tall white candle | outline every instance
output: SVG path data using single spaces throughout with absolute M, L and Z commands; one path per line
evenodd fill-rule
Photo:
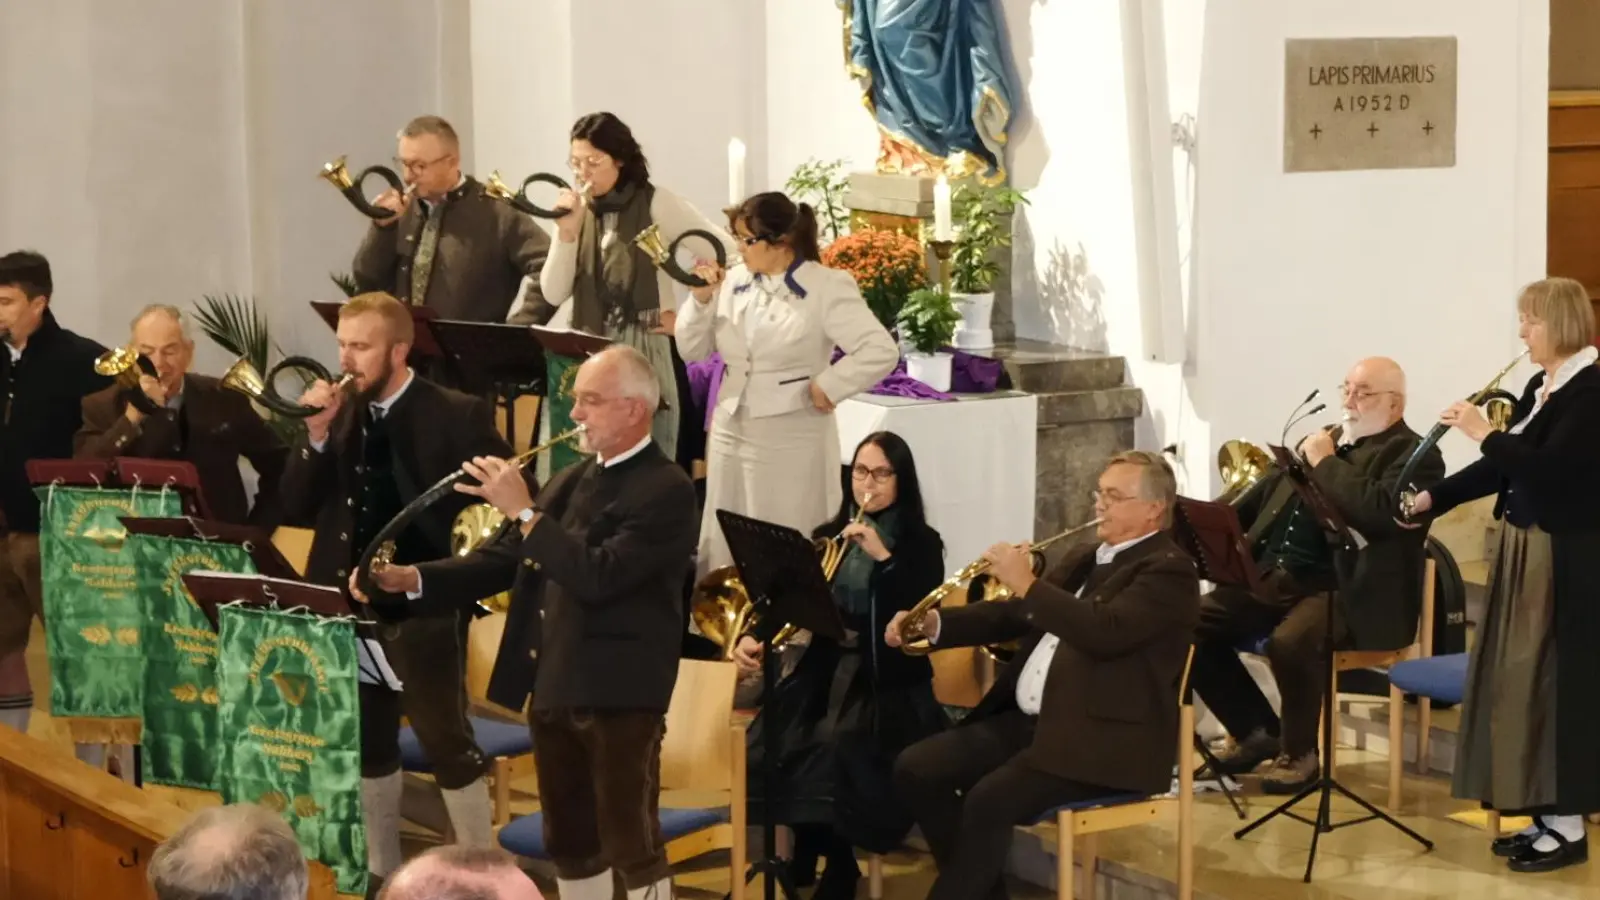
M 941 241 L 953 240 L 951 197 L 951 189 L 945 174 L 939 174 L 934 189 L 934 239 Z
M 730 139 L 728 146 L 728 177 L 729 205 L 737 205 L 743 202 L 746 197 L 745 186 L 746 146 L 738 137 Z

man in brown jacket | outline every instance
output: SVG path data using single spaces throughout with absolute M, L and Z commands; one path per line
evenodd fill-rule
M 403 194 L 389 189 L 372 202 L 396 214 L 373 222 L 353 259 L 353 278 L 361 292 L 386 292 L 414 306 L 428 306 L 442 319 L 506 323 L 520 294 L 523 298 L 514 321 L 521 325 L 547 322 L 554 310 L 543 299 L 538 279 L 551 244 L 548 236 L 529 216 L 500 201 L 485 197 L 482 184 L 462 173 L 458 136 L 450 124 L 438 116 L 422 116 L 408 123 L 398 136 L 398 164 L 409 189 Z
M 910 746 L 897 760 L 894 774 L 897 792 L 911 810 L 938 864 L 939 874 L 928 896 L 931 900 L 967 900 L 1005 895 L 1001 877 L 1014 829 L 1061 805 L 1128 793 L 1159 794 L 1169 790 L 1178 728 L 1178 687 L 1199 609 L 1199 581 L 1192 560 L 1166 535 L 1176 498 L 1173 471 L 1159 455 L 1136 451 L 1116 455 L 1100 476 L 1096 499 L 1100 545 L 1076 548 L 1041 579 L 1034 576 L 1026 548 L 998 543 L 985 554 L 995 575 L 1018 599 L 931 612 L 920 630 L 940 649 L 1021 640 L 1019 651 L 972 714 L 958 727 Z M 890 620 L 885 638 L 892 647 L 900 645 L 903 611 Z
M 224 522 L 255 525 L 270 531 L 278 525 L 278 483 L 288 452 L 285 442 L 270 428 L 244 395 L 223 388 L 217 379 L 188 372 L 195 351 L 186 316 L 174 306 L 156 304 L 144 308 L 132 322 L 132 343 L 138 352 L 152 361 L 158 375 L 141 377 L 142 392 L 160 411 L 146 415 L 116 385 L 87 396 L 82 401 L 83 424 L 74 439 L 74 457 L 106 459 L 120 457 L 184 460 L 194 464 L 211 516 Z M 240 457 L 247 459 L 259 478 L 253 510 L 239 468 Z

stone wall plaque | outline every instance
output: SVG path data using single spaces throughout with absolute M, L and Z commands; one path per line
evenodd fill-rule
M 1453 37 L 1409 37 L 1401 38 L 1287 39 L 1285 58 L 1284 171 L 1291 172 L 1444 167 L 1455 165 L 1457 94 L 1457 39 Z

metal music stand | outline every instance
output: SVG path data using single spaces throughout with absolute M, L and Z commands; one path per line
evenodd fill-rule
M 1325 637 L 1329 678 L 1323 704 L 1323 735 L 1319 777 L 1287 801 L 1235 833 L 1238 840 L 1276 816 L 1285 815 L 1310 826 L 1314 829 L 1303 881 L 1310 883 L 1320 834 L 1344 827 L 1379 819 L 1432 851 L 1434 844 L 1336 781 L 1332 769 L 1336 698 L 1332 694 L 1335 683 L 1335 605 L 1338 601 L 1336 590 L 1328 591 Z M 1269 445 L 1269 450 L 1299 496 L 1322 528 L 1336 554 L 1352 554 L 1366 543 L 1351 530 L 1338 510 L 1310 478 L 1297 457 L 1283 446 Z M 1337 823 L 1331 823 L 1330 800 L 1334 791 L 1364 808 L 1369 815 Z M 1292 807 L 1313 794 L 1321 794 L 1316 820 L 1306 818 L 1292 811 Z
M 506 408 L 505 435 L 508 444 L 515 446 L 515 401 L 521 396 L 542 395 L 546 392 L 546 367 L 543 347 L 527 326 L 454 320 L 435 320 L 432 324 L 434 335 L 444 356 L 456 366 L 462 377 L 462 389 L 474 394 L 491 394 Z
M 237 546 L 245 550 L 261 575 L 269 578 L 297 580 L 300 576 L 272 542 L 269 532 L 256 527 L 190 517 L 120 517 L 119 521 L 129 533 L 165 537 L 178 538 Z
M 844 639 L 844 625 L 821 570 L 813 541 L 794 529 L 720 510 L 715 513 L 742 581 L 761 618 L 769 626 L 760 629 L 763 650 L 762 669 L 767 697 L 774 696 L 781 669 L 771 640 L 778 629 L 770 626 L 775 622 L 789 623 L 835 641 Z M 747 883 L 760 874 L 766 874 L 764 900 L 773 900 L 780 885 L 785 897 L 798 898 L 798 892 L 789 878 L 784 861 L 776 856 L 776 808 L 781 785 L 775 740 L 783 724 L 774 720 L 778 706 L 769 702 L 764 708 L 765 719 L 762 728 L 764 807 L 763 814 L 763 858 L 754 862 L 744 876 Z
M 1256 565 L 1250 553 L 1235 509 L 1230 504 L 1179 497 L 1174 512 L 1173 535 L 1194 561 L 1200 578 L 1216 585 L 1240 588 L 1256 596 L 1260 595 L 1261 585 Z M 1236 797 L 1211 750 L 1196 732 L 1194 745 L 1211 771 L 1217 775 L 1219 787 L 1239 818 L 1246 819 L 1246 813 Z

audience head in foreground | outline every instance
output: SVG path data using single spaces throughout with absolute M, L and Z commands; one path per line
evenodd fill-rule
M 434 848 L 409 861 L 388 878 L 378 900 L 542 900 L 542 895 L 535 884 L 518 867 L 512 856 L 498 849 L 449 845 Z
M 253 803 L 209 808 L 198 813 L 154 852 L 146 874 L 157 900 L 305 900 L 308 889 L 308 868 L 301 849 L 290 827 L 280 815 Z
M 1106 544 L 1115 546 L 1171 526 L 1176 499 L 1176 483 L 1172 468 L 1160 454 L 1144 451 L 1127 451 L 1113 456 L 1100 475 L 1095 495 L 1095 514 L 1101 521 L 1097 534 Z

